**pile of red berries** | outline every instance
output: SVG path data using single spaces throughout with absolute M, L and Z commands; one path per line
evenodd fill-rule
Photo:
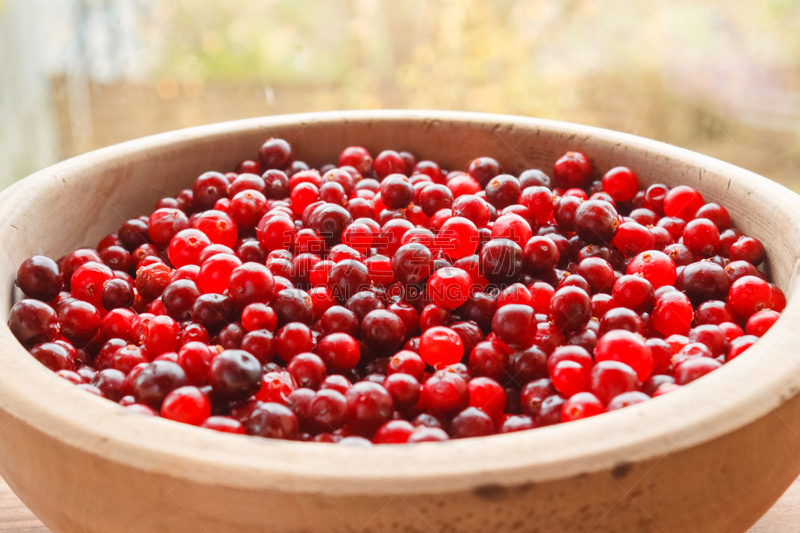
M 16 282 L 27 298 L 13 305 L 8 327 L 37 360 L 79 387 L 138 412 L 213 429 L 266 437 L 352 444 L 423 442 L 512 432 L 584 418 L 639 403 L 688 384 L 741 354 L 772 326 L 785 306 L 785 295 L 756 268 L 766 259 L 762 243 L 731 227 L 729 212 L 691 187 L 654 184 L 642 191 L 632 169 L 617 166 L 598 178 L 587 156 L 571 151 L 555 162 L 552 179 L 540 170 L 526 170 L 518 176 L 503 173 L 497 161 L 487 156 L 471 160 L 465 172 L 443 170 L 437 163 L 387 149 L 374 158 L 361 146 L 346 147 L 337 163 L 316 170 L 293 158 L 289 142 L 271 138 L 260 148 L 258 160 L 243 160 L 234 173 L 207 172 L 175 197 L 159 200 L 152 215 L 130 219 L 92 248 L 78 249 L 56 261 L 37 255 L 20 265 Z

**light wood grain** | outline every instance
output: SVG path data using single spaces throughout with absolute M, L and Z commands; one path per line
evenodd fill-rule
M 149 211 L 157 198 L 185 187 L 203 170 L 230 170 L 239 160 L 251 157 L 267 136 L 291 139 L 297 157 L 317 166 L 334 160 L 343 146 L 359 143 L 374 151 L 391 145 L 460 169 L 476 154 L 496 156 L 511 173 L 532 167 L 550 169 L 556 158 L 571 148 L 587 153 L 600 173 L 621 163 L 635 169 L 643 181 L 695 185 L 710 200 L 726 204 L 740 229 L 766 242 L 772 275 L 791 295 L 783 316 L 758 344 L 731 363 L 681 390 L 633 407 L 578 422 L 518 433 L 440 443 L 355 449 L 324 444 L 284 442 L 220 434 L 159 419 L 141 417 L 56 379 L 16 343 L 5 325 L 8 308 L 0 305 L 0 474 L 41 520 L 56 532 L 262 532 L 267 526 L 273 532 L 528 531 L 595 531 L 744 532 L 766 512 L 800 472 L 800 304 L 792 281 L 800 248 L 800 199 L 788 190 L 742 169 L 678 148 L 611 131 L 527 118 L 460 113 L 379 111 L 287 116 L 235 122 L 162 134 L 87 154 L 42 171 L 0 195 L 0 302 L 8 302 L 16 265 L 35 252 L 57 256 L 80 245 L 92 245 L 126 218 Z
M 789 488 L 773 507 L 750 529 L 747 533 L 796 533 L 800 519 L 800 479 L 797 479 Z M 17 533 L 51 533 L 49 529 L 40 522 L 33 514 L 14 494 L 5 482 L 0 477 L 0 532 Z

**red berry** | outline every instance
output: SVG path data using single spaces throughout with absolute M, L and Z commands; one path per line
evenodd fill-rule
M 772 326 L 776 322 L 780 316 L 779 312 L 769 309 L 765 309 L 755 313 L 749 317 L 746 324 L 745 333 L 748 335 L 753 335 L 757 337 L 763 336 Z
M 634 172 L 629 168 L 620 166 L 613 168 L 604 174 L 602 181 L 603 191 L 607 193 L 617 202 L 626 202 L 632 199 L 636 194 L 638 190 L 638 180 Z
M 360 359 L 360 349 L 358 344 L 351 336 L 346 333 L 338 333 L 334 332 L 325 337 L 320 340 L 316 351 L 322 359 L 331 373 L 344 373 L 354 368 L 358 363 Z
M 599 339 L 595 348 L 595 361 L 599 362 L 609 360 L 622 362 L 634 369 L 640 381 L 644 382 L 651 374 L 653 369 L 653 358 L 651 350 L 640 335 L 623 330 L 613 330 L 603 336 Z
M 469 397 L 469 389 L 464 379 L 454 372 L 447 370 L 440 370 L 422 384 L 420 399 L 421 407 L 432 414 L 439 416 L 447 416 L 459 411 L 468 405 Z
M 197 284 L 204 293 L 213 293 L 222 294 L 228 289 L 229 281 L 234 270 L 242 265 L 241 260 L 233 254 L 221 253 L 208 258 L 200 267 L 197 279 Z
M 755 276 L 748 275 L 738 279 L 731 284 L 728 296 L 728 305 L 734 313 L 745 320 L 755 313 L 763 309 L 769 309 L 771 304 L 772 290 L 769 284 L 765 281 Z
M 567 188 L 574 187 L 583 187 L 587 182 L 592 170 L 591 164 L 589 160 L 583 153 L 577 152 L 568 152 L 563 156 L 557 160 L 554 166 L 553 175 L 556 185 Z
M 589 392 L 581 392 L 568 399 L 563 405 L 561 411 L 561 421 L 566 422 L 587 418 L 601 414 L 606 411 L 604 406 L 596 396 Z
M 373 438 L 374 444 L 402 444 L 407 442 L 415 427 L 410 422 L 403 420 L 390 420 L 377 430 Z
M 487 377 L 476 377 L 468 382 L 469 394 L 469 406 L 478 408 L 497 421 L 502 415 L 506 407 L 506 391 L 494 380 Z
M 702 195 L 690 186 L 680 185 L 670 190 L 663 199 L 663 209 L 666 216 L 671 217 L 676 217 L 688 222 L 694 218 L 697 212 L 705 203 Z
M 670 291 L 665 293 L 656 300 L 656 304 L 651 316 L 653 327 L 660 333 L 666 336 L 676 334 L 685 334 L 690 328 L 693 318 L 693 309 L 688 297 L 683 293 L 676 291 Z
M 426 363 L 434 367 L 444 366 L 458 362 L 462 359 L 464 348 L 461 338 L 456 332 L 449 328 L 439 326 L 432 327 L 423 332 L 420 342 L 419 351 L 420 355 Z
M 670 286 L 674 284 L 676 279 L 676 268 L 674 263 L 670 257 L 662 252 L 652 250 L 638 254 L 629 264 L 627 268 L 627 274 L 631 275 L 640 274 L 652 285 L 653 289 L 657 289 L 663 286 Z
M 166 397 L 161 408 L 161 416 L 167 419 L 192 425 L 199 426 L 211 416 L 211 406 L 207 397 L 197 387 L 189 386 L 184 386 L 171 391 Z

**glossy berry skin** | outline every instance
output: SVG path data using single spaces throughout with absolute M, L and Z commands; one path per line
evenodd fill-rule
M 270 251 L 275 250 L 289 249 L 293 246 L 297 232 L 296 226 L 287 216 L 271 216 L 267 213 L 258 223 L 256 227 L 256 232 L 258 240 L 264 248 Z
M 601 337 L 596 344 L 594 356 L 596 362 L 609 360 L 622 362 L 633 368 L 642 383 L 652 374 L 653 366 L 653 358 L 651 350 L 640 335 L 623 330 L 613 330 Z
M 210 365 L 213 360 L 218 354 L 217 350 L 213 349 L 203 342 L 194 341 L 190 341 L 179 348 L 177 362 L 184 370 L 186 374 L 189 385 L 202 386 L 207 384 Z
M 616 211 L 612 205 L 607 202 L 596 200 L 589 200 L 582 203 L 575 212 L 574 221 L 575 230 L 578 234 L 585 242 L 593 244 L 603 244 L 612 241 L 617 232 L 619 225 L 618 216 Z
M 63 370 L 76 370 L 76 357 L 73 349 L 72 351 L 63 345 L 51 341 L 35 345 L 30 351 L 32 356 L 46 367 L 55 372 Z
M 778 312 L 770 309 L 763 309 L 765 310 L 758 311 L 749 317 L 746 324 L 745 333 L 748 335 L 753 335 L 757 337 L 763 336 L 774 324 L 778 319 L 780 315 Z
M 623 275 L 615 283 L 612 290 L 612 296 L 615 303 L 640 313 L 647 312 L 651 309 L 654 302 L 654 293 L 652 285 L 643 276 L 633 275 Z
M 62 279 L 58 266 L 55 261 L 47 257 L 38 255 L 30 258 L 23 262 L 17 271 L 15 283 L 25 294 L 28 298 L 32 298 L 47 302 L 58 296 L 63 286 Z
M 492 330 L 499 339 L 510 346 L 526 346 L 530 344 L 535 333 L 535 326 L 536 322 L 534 314 L 533 308 L 527 305 L 509 304 L 497 310 L 492 320 Z
M 158 209 L 150 216 L 148 224 L 148 234 L 152 243 L 160 247 L 166 247 L 170 242 L 174 235 L 183 230 L 189 228 L 189 220 L 185 213 L 179 209 L 169 208 Z
M 270 304 L 276 315 L 279 327 L 293 321 L 311 324 L 314 318 L 313 309 L 313 301 L 307 292 L 297 289 L 285 289 L 278 292 Z
M 179 340 L 180 328 L 176 322 L 168 316 L 163 315 L 150 318 L 144 327 L 141 336 L 141 343 L 143 347 L 151 357 L 155 357 L 164 353 L 177 351 L 180 345 Z
M 561 412 L 561 421 L 567 422 L 591 417 L 605 412 L 605 408 L 598 398 L 593 394 L 589 392 L 581 392 L 568 399 L 563 405 Z
M 332 389 L 321 389 L 315 393 L 312 391 L 305 410 L 306 412 L 302 414 L 293 406 L 299 393 L 308 389 L 299 389 L 289 394 L 289 405 L 298 415 L 303 429 L 307 429 L 315 433 L 322 432 L 332 432 L 338 430 L 344 425 L 347 406 L 347 402 L 343 393 Z
M 142 403 L 156 410 L 160 409 L 162 403 L 169 393 L 187 384 L 186 374 L 182 368 L 175 363 L 164 361 L 154 361 L 145 367 L 136 377 L 132 384 L 133 395 L 137 403 Z
M 444 430 L 439 427 L 417 427 L 408 438 L 406 443 L 411 444 L 425 442 L 440 442 L 449 440 L 449 436 Z
M 655 236 L 652 230 L 635 221 L 629 221 L 621 224 L 613 240 L 614 246 L 622 252 L 627 257 L 633 256 L 641 252 L 655 248 Z
M 477 376 L 485 376 L 500 381 L 505 381 L 509 373 L 509 353 L 508 348 L 499 342 L 484 341 L 476 344 L 469 354 L 469 370 L 472 375 Z
M 293 160 L 291 147 L 287 141 L 279 138 L 270 138 L 262 145 L 258 152 L 260 167 L 261 170 L 274 169 L 284 170 L 291 165 Z
M 703 260 L 686 265 L 676 279 L 675 287 L 684 292 L 695 306 L 709 300 L 726 300 L 729 291 L 730 281 L 727 271 L 719 265 L 708 260 Z
M 662 252 L 651 250 L 637 255 L 629 264 L 627 270 L 627 274 L 632 275 L 640 274 L 649 282 L 654 289 L 664 286 L 669 286 L 674 284 L 677 276 L 675 264 L 669 256 Z
M 256 263 L 246 263 L 238 266 L 229 273 L 227 289 L 229 298 L 239 308 L 244 308 L 250 304 L 268 302 L 275 294 L 275 283 L 273 275 L 266 266 Z
M 675 368 L 675 383 L 678 385 L 685 385 L 721 367 L 722 363 L 714 359 L 706 357 L 700 357 L 687 360 Z
M 696 218 L 705 218 L 711 220 L 716 226 L 721 233 L 731 227 L 731 218 L 729 213 L 725 207 L 715 203 L 708 203 L 699 208 L 695 215 Z
M 396 251 L 392 263 L 392 267 L 396 279 L 402 283 L 409 284 L 416 284 L 421 283 L 428 279 L 432 273 L 433 263 L 433 257 L 430 250 L 424 245 L 417 243 L 410 243 L 402 246 Z
M 395 373 L 405 373 L 411 375 L 418 381 L 422 381 L 425 373 L 425 362 L 418 353 L 408 350 L 403 350 L 396 353 L 389 361 L 387 367 L 387 374 L 391 375 Z
M 762 243 L 756 239 L 749 237 L 740 237 L 736 242 L 731 245 L 729 252 L 730 257 L 732 261 L 743 260 L 748 262 L 755 266 L 760 265 L 766 258 L 766 252 Z
M 316 350 L 317 353 L 324 363 L 330 373 L 345 373 L 356 367 L 360 360 L 360 347 L 353 337 L 346 333 L 340 332 L 333 332 L 320 340 Z
M 327 376 L 326 366 L 322 359 L 318 355 L 311 353 L 300 353 L 293 357 L 289 363 L 287 369 L 299 386 L 316 390 Z
M 201 265 L 197 280 L 198 285 L 204 293 L 215 293 L 222 294 L 228 287 L 229 281 L 234 270 L 242 266 L 241 260 L 235 255 L 225 253 L 221 253 L 213 256 L 208 259 Z
M 523 255 L 521 247 L 515 242 L 509 239 L 493 239 L 484 245 L 480 252 L 480 270 L 483 276 L 492 281 L 500 283 L 516 280 L 521 275 L 522 271 Z
M 690 186 L 680 185 L 671 189 L 664 198 L 663 203 L 663 209 L 666 216 L 671 217 L 676 217 L 688 222 L 694 218 L 696 213 L 705 203 L 702 195 Z
M 505 408 L 507 399 L 505 390 L 494 380 L 488 377 L 475 377 L 468 382 L 469 394 L 469 405 L 479 409 L 488 415 L 494 420 L 499 420 L 502 415 Z
M 638 190 L 638 179 L 634 172 L 627 167 L 620 166 L 613 168 L 604 174 L 602 180 L 603 191 L 607 193 L 617 202 L 626 202 L 631 200 L 636 194 Z
M 201 427 L 226 433 L 241 434 L 245 434 L 244 426 L 238 420 L 225 416 L 211 416 L 204 421 L 201 425 Z
M 474 254 L 480 241 L 478 230 L 477 226 L 472 221 L 465 218 L 456 216 L 448 219 L 443 224 L 437 237 L 437 241 L 440 249 L 449 257 L 455 260 Z
M 394 373 L 385 378 L 383 385 L 392 398 L 395 410 L 405 413 L 409 413 L 413 412 L 417 405 L 419 400 L 421 386 L 419 382 L 414 376 L 404 373 Z
M 577 152 L 568 152 L 555 162 L 553 172 L 553 177 L 556 185 L 566 188 L 576 188 L 583 187 L 587 182 L 592 170 L 591 164 L 589 160 L 583 153 Z
M 604 360 L 599 362 L 592 368 L 589 387 L 590 391 L 606 406 L 617 396 L 624 393 L 637 390 L 641 384 L 635 371 L 628 365 L 616 360 Z
M 90 340 L 99 329 L 101 322 L 101 315 L 98 309 L 94 306 L 86 302 L 79 300 L 74 300 L 62 306 L 58 314 L 58 319 L 61 329 L 61 333 L 66 339 L 75 344 L 80 345 Z
M 380 188 L 381 196 L 381 200 L 388 209 L 400 209 L 408 207 L 414 197 L 414 189 L 409 180 L 404 174 L 391 174 L 382 180 Z
M 422 334 L 420 342 L 419 351 L 420 355 L 426 363 L 435 368 L 452 364 L 459 362 L 462 358 L 464 351 L 464 347 L 461 337 L 453 330 L 446 327 L 436 326 L 428 329 Z
M 491 234 L 491 239 L 509 239 L 521 247 L 525 246 L 532 236 L 532 231 L 529 222 L 521 216 L 514 213 L 506 213 L 497 218 L 492 227 Z
M 468 405 L 469 399 L 469 389 L 464 379 L 454 372 L 443 370 L 437 372 L 421 385 L 420 404 L 423 409 L 436 416 L 447 416 L 459 411 Z
M 438 211 L 442 209 L 448 209 L 452 207 L 454 199 L 451 190 L 444 185 L 440 184 L 434 184 L 425 187 L 420 194 L 419 203 L 423 211 L 426 215 L 432 217 Z
M 192 425 L 199 426 L 211 415 L 211 406 L 207 396 L 200 391 L 197 387 L 189 386 L 184 386 L 171 391 L 165 398 L 161 408 L 161 416 L 167 419 Z
M 472 286 L 472 278 L 467 272 L 462 269 L 453 267 L 445 267 L 434 272 L 430 278 L 427 285 L 427 293 L 429 297 L 436 304 L 448 309 L 454 309 L 460 306 L 468 300 L 471 286 Z
M 533 302 L 533 298 L 527 287 L 520 283 L 516 283 L 505 288 L 497 297 L 497 307 L 499 308 L 508 304 L 519 304 L 532 306 Z
M 98 308 L 102 307 L 102 293 L 105 283 L 114 277 L 113 271 L 102 263 L 92 262 L 88 262 L 77 268 L 73 274 L 71 281 L 71 290 L 74 297 L 87 302 Z M 153 264 L 153 266 L 144 268 L 151 270 L 161 268 Z
M 683 240 L 685 245 L 696 254 L 705 257 L 713 256 L 719 244 L 720 236 L 717 226 L 710 220 L 703 218 L 697 218 L 688 222 L 685 227 L 683 233 Z
M 210 239 L 202 232 L 196 229 L 184 229 L 173 236 L 168 247 L 168 253 L 170 261 L 175 268 L 179 268 L 186 265 L 199 265 L 201 252 L 212 243 Z
M 675 334 L 684 334 L 688 331 L 693 319 L 693 309 L 689 298 L 683 293 L 676 291 L 671 291 L 664 294 L 657 299 L 652 315 L 652 321 L 654 329 L 663 335 L 667 336 Z
M 213 359 L 210 367 L 208 380 L 214 392 L 219 398 L 231 401 L 240 401 L 246 399 L 258 391 L 261 386 L 263 373 L 260 362 L 252 355 L 242 350 L 225 350 Z
M 243 422 L 244 429 L 247 434 L 276 439 L 293 440 L 297 439 L 299 431 L 299 423 L 295 414 L 287 407 L 279 403 L 271 402 L 265 402 L 255 408 Z
M 301 322 L 290 322 L 279 329 L 276 337 L 277 353 L 284 361 L 290 362 L 295 355 L 304 352 L 308 352 L 312 350 L 314 346 L 314 339 L 312 331 L 307 325 Z
M 558 263 L 561 254 L 553 240 L 545 236 L 533 236 L 524 244 L 523 253 L 523 267 L 526 272 L 537 275 L 542 275 L 547 274 L 553 270 Z
M 58 316 L 53 308 L 43 302 L 33 299 L 24 299 L 14 305 L 10 311 L 8 325 L 11 331 L 19 342 L 27 347 L 44 342 L 50 342 L 57 339 L 60 331 L 58 320 Z
M 490 157 L 478 157 L 470 162 L 467 168 L 467 173 L 482 186 L 484 186 L 492 179 L 499 175 L 502 170 L 498 161 Z
M 346 148 L 340 153 L 338 161 L 340 167 L 349 165 L 353 167 L 362 174 L 369 172 L 372 168 L 373 163 L 373 159 L 368 150 L 360 146 L 351 146 Z
M 513 204 L 517 204 L 521 190 L 519 182 L 514 176 L 507 174 L 500 174 L 491 180 L 485 187 L 486 200 L 491 204 L 498 209 L 502 209 Z
M 403 420 L 390 420 L 377 430 L 373 438 L 374 444 L 405 444 L 414 430 L 414 426 L 410 422 Z
M 638 404 L 649 400 L 650 398 L 647 394 L 637 391 L 632 391 L 630 392 L 622 393 L 614 398 L 607 406 L 607 411 L 612 411 Z
M 351 296 L 364 289 L 369 288 L 370 284 L 370 272 L 366 265 L 356 260 L 349 259 L 338 262 L 329 270 L 328 283 L 336 299 L 341 302 L 349 300 Z
M 449 326 L 453 320 L 452 313 L 447 309 L 435 303 L 426 306 L 421 312 L 419 322 L 419 329 L 423 332 L 430 328 L 438 326 Z
M 135 301 L 135 292 L 134 285 L 130 280 L 121 278 L 112 278 L 104 283 L 103 290 L 101 296 L 101 305 L 106 310 L 111 310 L 119 308 L 129 308 Z
M 192 207 L 197 211 L 201 211 L 211 209 L 218 200 L 226 196 L 228 184 L 228 182 L 224 175 L 218 172 L 211 171 L 200 175 L 195 181 L 192 188 Z
M 592 293 L 611 292 L 613 286 L 616 280 L 615 272 L 609 262 L 599 257 L 588 257 L 581 260 L 578 266 L 577 274 L 586 280 Z
M 589 321 L 591 314 L 591 301 L 588 295 L 584 290 L 577 287 L 565 287 L 556 291 L 551 300 L 551 317 L 557 329 L 565 331 L 576 331 Z
M 453 418 L 450 425 L 450 434 L 451 438 L 466 438 L 492 435 L 495 431 L 495 426 L 491 417 L 482 411 L 474 407 L 468 407 Z
M 772 290 L 767 282 L 755 276 L 745 276 L 736 280 L 730 287 L 728 298 L 728 305 L 735 314 L 743 319 L 747 319 L 756 312 L 770 307 L 772 295 Z
M 372 348 L 377 350 L 390 351 L 397 349 L 402 345 L 405 334 L 405 327 L 401 319 L 395 314 L 389 311 L 380 309 L 376 309 L 368 313 L 362 321 L 360 328 L 362 338 L 367 345 Z
M 367 437 L 371 437 L 377 429 L 390 419 L 394 408 L 392 397 L 383 386 L 365 381 L 354 384 L 345 395 L 347 403 L 346 424 L 349 429 L 357 434 Z
M 213 293 L 211 294 L 202 294 L 196 299 L 192 308 L 191 317 L 192 321 L 201 325 L 207 329 L 209 333 L 213 335 L 217 333 L 225 326 L 232 321 L 235 315 L 235 310 L 233 305 L 227 297 L 220 294 Z
M 404 175 L 406 171 L 406 165 L 404 160 L 400 154 L 393 150 L 384 150 L 377 156 L 375 158 L 373 162 L 373 168 L 379 179 L 381 180 L 392 174 L 399 174 Z

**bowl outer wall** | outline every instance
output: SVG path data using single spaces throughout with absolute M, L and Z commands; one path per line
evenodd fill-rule
M 145 503 L 190 512 L 207 491 L 224 489 L 247 501 L 248 494 L 283 495 L 287 511 L 302 517 L 309 497 L 337 509 L 351 498 L 364 503 L 365 517 L 384 502 L 389 512 L 401 503 L 453 493 L 478 506 L 546 496 L 559 486 L 577 494 L 607 491 L 600 499 L 587 498 L 588 520 L 608 502 L 618 502 L 616 514 L 628 505 L 632 517 L 651 516 L 657 524 L 686 522 L 679 511 L 657 512 L 659 488 L 640 483 L 671 466 L 675 479 L 664 472 L 660 483 L 689 483 L 682 496 L 704 494 L 693 484 L 704 478 L 718 493 L 726 479 L 733 501 L 739 494 L 733 489 L 739 481 L 761 491 L 715 521 L 738 529 L 767 509 L 799 472 L 800 418 L 800 364 L 797 325 L 800 305 L 795 297 L 795 262 L 800 253 L 800 202 L 795 194 L 766 179 L 723 162 L 665 144 L 607 130 L 536 119 L 468 113 L 377 111 L 290 115 L 238 121 L 171 132 L 132 141 L 79 156 L 39 172 L 7 189 L 0 199 L 0 242 L 6 254 L 0 269 L 0 349 L 0 472 L 25 502 L 52 527 L 66 531 L 93 511 L 78 494 L 63 494 L 69 480 L 88 475 L 101 501 L 116 502 L 110 488 L 127 478 Z M 57 257 L 79 246 L 91 246 L 126 219 L 152 210 L 154 201 L 186 187 L 205 169 L 231 170 L 242 159 L 253 158 L 264 138 L 283 137 L 293 144 L 295 157 L 316 166 L 336 160 L 342 147 L 359 143 L 375 153 L 386 146 L 410 150 L 421 159 L 435 159 L 448 168 L 465 168 L 470 156 L 493 155 L 512 173 L 539 167 L 550 173 L 554 160 L 568 150 L 585 151 L 600 172 L 621 164 L 635 169 L 642 183 L 688 184 L 697 187 L 707 199 L 727 206 L 738 228 L 766 243 L 772 277 L 790 296 L 786 311 L 769 333 L 743 356 L 691 386 L 649 402 L 596 418 L 534 431 L 442 443 L 362 449 L 231 436 L 139 416 L 56 379 L 17 343 L 5 325 L 16 266 L 35 252 Z M 64 496 L 75 508 L 54 510 L 36 493 L 46 488 Z M 223 498 L 217 512 L 245 514 Z M 137 516 L 134 508 L 122 523 L 127 526 Z M 426 522 L 433 519 L 410 504 Z

